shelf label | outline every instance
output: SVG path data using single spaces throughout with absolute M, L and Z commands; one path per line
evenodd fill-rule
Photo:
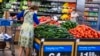
M 44 56 L 71 56 L 72 50 L 72 45 L 69 45 L 65 46 L 44 46 Z
M 78 45 L 77 50 L 77 56 L 100 56 L 100 45 Z

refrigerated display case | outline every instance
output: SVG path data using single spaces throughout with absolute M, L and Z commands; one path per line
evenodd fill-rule
M 41 16 L 43 15 L 44 17 L 44 15 L 53 16 L 55 15 L 56 16 L 61 20 L 69 20 L 70 18 L 70 14 L 72 11 L 72 10 L 76 8 L 76 1 L 70 1 L 72 2 L 68 1 L 70 2 L 66 1 L 61 0 L 63 1 L 58 0 L 60 1 L 56 0 L 58 1 L 54 0 L 44 0 L 40 1 L 40 2 L 38 15 Z
M 86 23 L 87 22 L 90 24 L 88 25 L 95 29 L 97 29 L 99 17 L 99 13 L 100 7 L 99 9 L 100 3 L 96 3 L 88 2 L 90 3 L 86 3 L 85 6 L 85 10 L 84 15 L 86 19 Z

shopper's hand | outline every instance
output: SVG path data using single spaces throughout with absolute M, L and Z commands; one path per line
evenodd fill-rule
M 13 16 L 12 19 L 16 19 L 17 17 L 18 16 Z

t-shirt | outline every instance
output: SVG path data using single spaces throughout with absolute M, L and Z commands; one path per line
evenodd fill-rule
M 71 17 L 76 18 L 78 16 L 79 16 L 77 12 L 72 12 L 71 15 Z
M 37 24 L 39 24 L 39 19 L 38 21 L 37 14 L 35 12 L 33 15 L 33 21 Z M 23 9 L 23 11 L 17 14 L 17 18 L 20 19 L 21 19 L 22 16 L 23 18 L 24 14 L 25 11 Z
M 76 22 L 78 20 L 76 20 L 78 16 L 79 16 L 77 12 L 72 12 L 71 15 L 71 21 Z

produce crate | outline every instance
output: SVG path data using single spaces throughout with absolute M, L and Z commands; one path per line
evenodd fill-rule
M 74 39 L 50 39 L 40 38 L 42 39 L 38 38 L 35 38 L 34 41 L 34 48 L 35 50 L 37 55 L 35 56 L 73 56 L 74 46 L 74 41 L 75 43 Z
M 75 56 L 100 56 L 100 39 L 77 39 L 76 42 L 75 47 L 76 45 L 75 50 Z

